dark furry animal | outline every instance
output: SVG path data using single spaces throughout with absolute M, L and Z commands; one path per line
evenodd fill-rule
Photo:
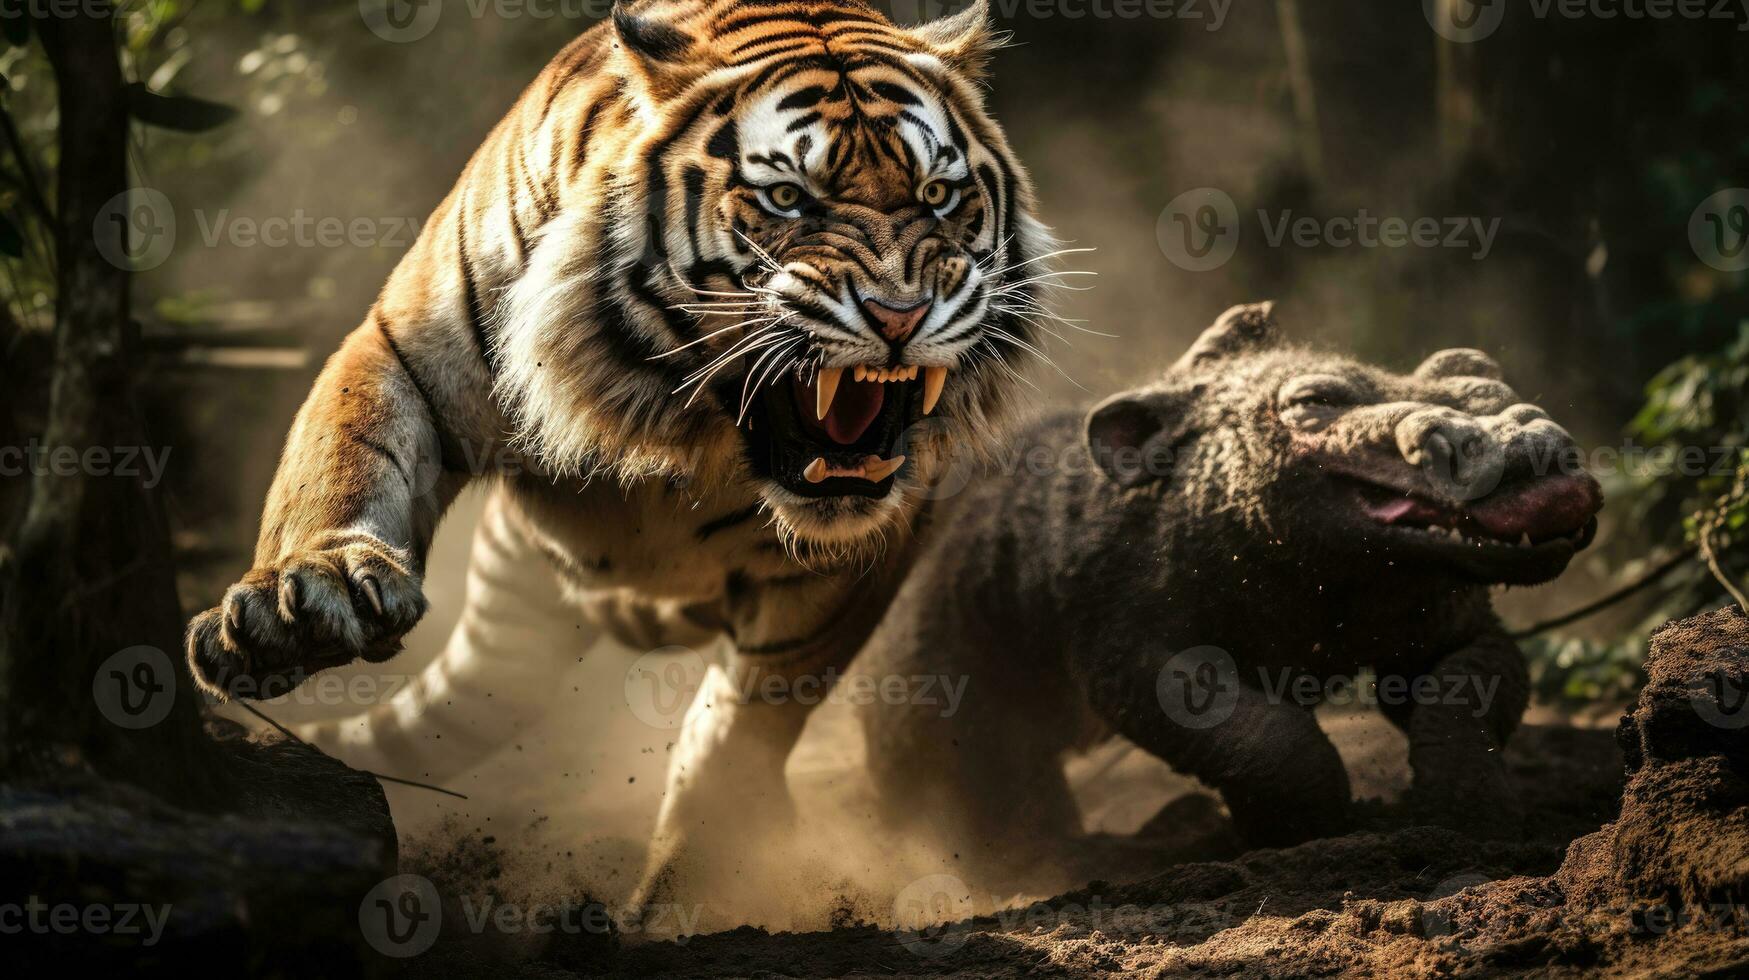
M 1414 800 L 1439 820 L 1500 832 L 1514 826 L 1515 805 L 1500 751 L 1528 701 L 1526 664 L 1490 607 L 1489 585 L 1547 582 L 1592 540 L 1602 499 L 1569 434 L 1501 381 L 1498 365 L 1477 350 L 1443 350 L 1406 375 L 1282 343 L 1267 304 L 1231 309 L 1155 384 L 1111 398 L 1085 418 L 1063 415 L 1041 423 L 1013 449 L 1014 466 L 941 503 L 940 533 L 876 636 L 870 671 L 967 678 L 964 702 L 951 714 L 935 704 L 877 705 L 864 714 L 871 767 L 889 816 L 936 830 L 967 861 L 1010 865 L 1030 859 L 1014 842 L 1076 839 L 1081 825 L 1061 769 L 1064 754 L 1118 733 L 1221 792 L 1237 831 L 1252 844 L 1279 845 L 1345 830 L 1351 818 L 1347 773 L 1311 713 L 1330 685 L 1374 669 L 1380 708 L 1409 735 Z

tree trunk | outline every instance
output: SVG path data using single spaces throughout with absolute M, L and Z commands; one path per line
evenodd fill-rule
M 181 621 L 165 515 L 134 454 L 151 445 L 135 401 L 138 338 L 130 327 L 128 272 L 104 257 L 125 255 L 125 229 L 108 214 L 129 188 L 126 167 L 129 121 L 112 11 L 106 2 L 83 5 L 79 16 L 36 16 L 31 22 L 51 61 L 60 93 L 60 156 L 55 237 L 59 272 L 52 376 L 47 421 L 39 442 L 50 453 L 33 475 L 23 519 L 0 559 L 0 773 L 27 778 L 87 767 L 193 802 L 217 777 L 198 757 L 206 748 L 196 695 L 181 668 Z M 129 709 L 117 716 L 117 699 Z

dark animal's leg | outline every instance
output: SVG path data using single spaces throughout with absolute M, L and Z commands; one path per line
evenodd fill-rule
M 1318 726 L 1311 711 L 1241 682 L 1231 659 L 1223 655 L 1174 657 L 1163 654 L 1134 657 L 1121 668 L 1105 670 L 1085 680 L 1095 710 L 1119 731 L 1184 774 L 1193 775 L 1221 792 L 1240 834 L 1250 843 L 1274 847 L 1349 830 L 1350 794 L 1347 773 L 1335 749 Z
M 1455 828 L 1494 836 L 1515 834 L 1523 816 L 1511 788 L 1503 756 L 1505 742 L 1519 723 L 1528 701 L 1529 675 L 1520 649 L 1504 634 L 1490 633 L 1443 659 L 1425 674 L 1397 682 L 1404 690 L 1397 698 L 1385 685 L 1393 680 L 1381 675 L 1380 699 L 1388 717 L 1408 733 L 1413 777 L 1412 800 L 1421 816 Z
M 929 697 L 861 705 L 860 718 L 882 821 L 904 839 L 921 838 L 940 848 L 971 886 L 998 891 L 1027 884 L 1056 864 L 1057 846 L 1079 834 L 1082 822 L 1063 773 L 1062 755 L 1072 739 L 1074 704 L 1062 695 L 1069 685 L 1044 673 L 1034 652 L 992 635 L 989 627 L 938 607 L 927 616 L 910 616 L 907 605 L 883 624 L 858 666 L 875 679 L 930 677 Z
M 937 845 L 973 888 L 993 892 L 1057 890 L 1079 884 L 1068 871 L 1080 830 L 1079 816 L 1057 754 L 1016 752 L 1014 747 L 961 738 L 958 744 L 945 740 L 901 766 L 884 765 L 873 769 L 886 821 L 909 838 L 920 837 Z M 981 745 L 995 754 L 977 752 Z

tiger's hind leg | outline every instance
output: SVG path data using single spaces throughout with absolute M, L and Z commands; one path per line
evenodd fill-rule
M 465 608 L 444 650 L 435 661 L 386 700 L 365 712 L 351 717 L 303 726 L 298 734 L 351 765 L 391 776 L 441 782 L 467 772 L 543 717 L 554 704 L 554 678 L 596 644 L 601 635 L 577 603 L 568 598 L 553 564 L 535 547 L 503 489 L 494 490 L 475 534 L 468 573 Z

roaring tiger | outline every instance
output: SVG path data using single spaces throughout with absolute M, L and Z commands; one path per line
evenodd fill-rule
M 453 772 L 500 743 L 508 719 L 458 720 L 446 713 L 454 700 L 501 706 L 534 698 L 583 650 L 579 619 L 644 648 L 726 634 L 735 652 L 708 675 L 675 749 L 642 897 L 730 854 L 735 834 L 696 835 L 707 820 L 776 828 L 790 811 L 782 771 L 813 700 L 741 698 L 745 676 L 830 680 L 860 648 L 897 588 L 930 521 L 925 483 L 950 454 L 989 448 L 1016 397 L 1017 368 L 1034 348 L 1040 264 L 1053 254 L 1026 176 L 984 105 L 980 84 L 997 37 L 983 5 L 910 29 L 857 0 L 622 0 L 611 16 L 566 47 L 485 141 L 359 327 L 328 362 L 296 419 L 264 512 L 253 568 L 188 629 L 187 657 L 197 680 L 216 696 L 269 697 L 323 668 L 392 657 L 427 606 L 420 587 L 428 545 L 445 510 L 467 483 L 490 477 L 493 494 L 476 540 L 465 612 L 441 660 L 392 701 L 321 734 L 352 762 L 411 774 Z

